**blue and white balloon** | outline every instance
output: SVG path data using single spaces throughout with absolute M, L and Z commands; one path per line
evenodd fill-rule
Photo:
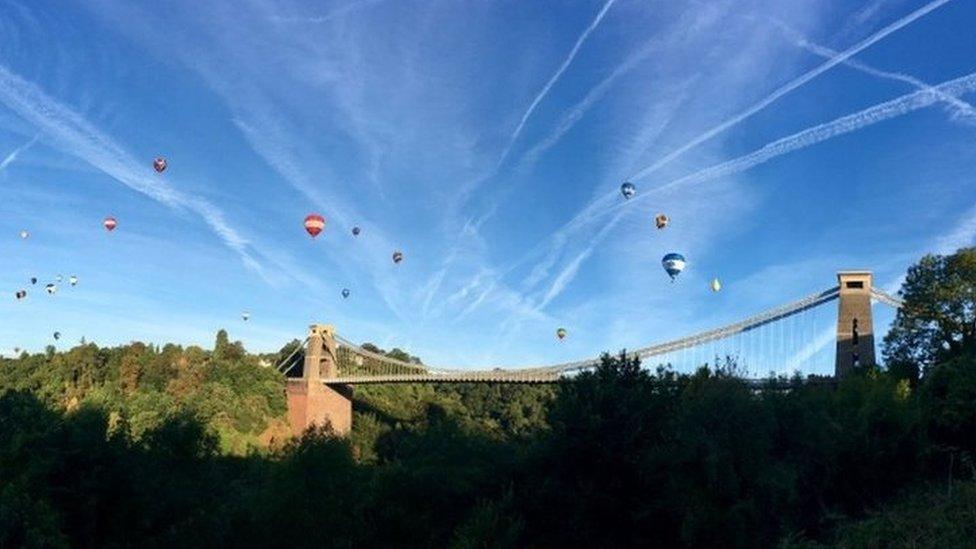
M 671 278 L 673 282 L 677 276 L 684 270 L 686 263 L 684 256 L 677 253 L 669 253 L 662 258 L 662 266 Z
M 633 198 L 636 194 L 636 188 L 634 184 L 630 182 L 625 182 L 621 185 L 620 190 L 623 196 L 627 199 Z

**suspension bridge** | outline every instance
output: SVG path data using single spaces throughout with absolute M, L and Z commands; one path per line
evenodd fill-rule
M 878 303 L 896 308 L 902 307 L 900 299 L 874 287 L 871 273 L 867 271 L 846 271 L 838 273 L 837 286 L 723 326 L 685 337 L 640 348 L 630 353 L 639 357 L 645 365 L 666 365 L 687 364 L 696 367 L 727 357 L 747 366 L 769 365 L 765 370 L 754 370 L 756 374 L 804 372 L 818 349 L 832 346 L 833 378 L 839 378 L 857 365 L 875 364 L 875 343 L 873 326 L 872 303 Z M 594 368 L 601 362 L 599 357 L 559 364 L 509 368 L 485 368 L 481 369 L 439 368 L 399 360 L 367 350 L 339 336 L 331 326 L 313 325 L 307 338 L 277 368 L 286 374 L 289 419 L 293 432 L 298 435 L 311 425 L 329 424 L 339 434 L 349 433 L 352 421 L 352 388 L 357 385 L 403 383 L 553 383 L 582 371 Z M 824 331 L 817 317 L 826 315 L 831 325 Z M 838 301 L 835 314 L 823 306 Z

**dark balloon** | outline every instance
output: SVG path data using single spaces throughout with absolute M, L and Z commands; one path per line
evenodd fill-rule
M 161 173 L 166 170 L 167 166 L 167 162 L 165 158 L 161 157 L 158 157 L 154 160 L 153 165 L 154 169 L 157 173 Z
M 398 264 L 402 261 L 404 256 L 403 255 L 400 251 L 395 251 L 393 254 L 392 258 L 394 262 L 394 263 Z
M 620 190 L 623 196 L 627 199 L 629 199 L 636 195 L 636 188 L 634 184 L 629 182 L 624 182 L 621 186 Z
M 360 227 L 356 226 L 352 228 L 352 232 L 353 236 L 358 236 L 361 232 L 361 231 Z
M 684 269 L 686 265 L 686 260 L 681 254 L 675 253 L 669 253 L 662 258 L 662 266 L 673 281 Z
M 348 298 L 350 294 L 351 293 L 349 289 L 343 289 L 341 292 L 342 297 L 344 298 Z

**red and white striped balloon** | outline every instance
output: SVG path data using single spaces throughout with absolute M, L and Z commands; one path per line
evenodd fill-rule
M 311 237 L 314 238 L 321 233 L 325 226 L 325 218 L 318 214 L 313 213 L 306 216 L 304 223 L 304 227 Z
M 113 217 L 106 217 L 103 222 L 103 225 L 107 231 L 111 232 L 115 229 L 117 225 L 117 220 Z

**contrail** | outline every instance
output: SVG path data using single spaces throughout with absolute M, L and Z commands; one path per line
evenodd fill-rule
M 36 143 L 39 137 L 39 134 L 27 142 L 14 150 L 1 161 L 0 162 L 0 172 L 4 171 L 10 164 L 16 160 L 21 153 Z
M 543 299 L 535 309 L 536 311 L 540 311 L 546 307 L 555 297 L 557 297 L 576 276 L 582 264 L 590 257 L 597 246 L 617 224 L 625 211 L 620 210 L 617 214 L 610 222 L 605 225 L 589 245 L 572 260 L 556 277 L 550 287 Z
M 639 179 L 648 175 L 682 154 L 760 111 L 785 95 L 802 86 L 813 79 L 893 33 L 952 0 L 935 0 L 882 29 L 854 46 L 835 56 L 826 62 L 784 85 L 757 103 L 733 117 L 708 130 L 660 159 L 656 162 L 633 175 L 631 179 Z
M 656 42 L 645 46 L 630 56 L 613 70 L 607 77 L 589 91 L 585 97 L 575 105 L 563 116 L 558 125 L 549 135 L 530 149 L 523 157 L 522 162 L 531 164 L 544 152 L 556 144 L 584 115 L 594 103 L 602 98 L 608 91 L 611 85 L 619 78 L 633 69 L 659 48 Z
M 585 41 L 600 23 L 616 0 L 608 0 L 592 22 L 579 37 L 571 50 L 561 65 L 533 100 L 519 122 L 499 160 L 498 165 L 502 164 L 509 154 L 511 149 L 524 127 L 527 121 L 538 105 L 545 97 L 572 62 Z
M 189 210 L 199 215 L 222 242 L 239 255 L 246 266 L 253 269 L 270 283 L 261 266 L 254 258 L 249 250 L 248 242 L 227 223 L 222 211 L 204 199 L 185 195 L 159 179 L 145 175 L 149 168 L 140 168 L 138 162 L 115 142 L 76 112 L 50 97 L 34 84 L 17 75 L 0 64 L 0 102 L 47 135 L 64 150 L 86 162 L 128 187 L 172 208 Z
M 366 8 L 387 0 L 359 0 L 361 1 L 351 3 L 335 9 L 323 15 L 302 17 L 275 17 L 274 21 L 287 22 L 312 23 L 322 23 L 329 22 L 344 16 L 351 12 Z
M 939 98 L 950 106 L 957 117 L 967 118 L 971 122 L 976 122 L 976 109 L 971 104 L 951 95 L 941 93 L 935 88 L 920 79 L 907 74 L 880 70 L 850 57 L 843 64 L 867 74 L 881 78 L 903 82 L 913 86 L 920 90 L 928 90 L 939 95 Z M 792 39 L 797 46 L 819 56 L 829 59 L 839 56 L 839 52 L 812 42 L 804 36 L 781 21 L 773 19 L 773 23 Z
M 705 182 L 744 171 L 782 155 L 809 147 L 822 142 L 931 105 L 940 101 L 942 95 L 956 96 L 976 91 L 976 72 L 941 84 L 930 89 L 920 90 L 807 129 L 770 143 L 753 152 L 674 180 L 628 201 L 611 207 L 602 213 L 620 212 L 623 207 L 628 207 L 666 189 L 678 186 Z M 607 231 L 601 231 L 591 240 L 590 247 L 598 246 L 607 236 Z M 563 238 L 569 238 L 568 227 L 557 233 Z M 563 289 L 573 276 L 560 281 Z M 571 265 L 574 276 L 580 265 Z M 591 205 L 587 219 L 594 218 Z
M 879 122 L 900 116 L 931 105 L 941 100 L 944 95 L 957 96 L 976 91 L 976 72 L 930 88 L 926 88 L 868 108 L 853 114 L 841 117 L 832 121 L 809 128 L 772 142 L 750 153 L 674 180 L 656 189 L 658 191 L 680 185 L 703 182 L 743 171 L 782 155 L 873 125 Z M 645 193 L 634 198 L 630 203 L 647 198 L 652 193 Z

